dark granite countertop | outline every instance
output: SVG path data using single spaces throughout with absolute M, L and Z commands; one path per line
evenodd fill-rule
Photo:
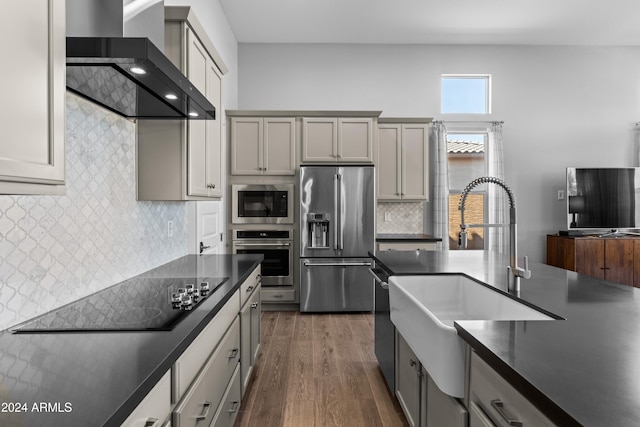
M 40 427 L 45 426 L 87 426 L 120 425 L 166 372 L 200 332 L 222 307 L 261 261 L 260 255 L 187 255 L 141 275 L 141 277 L 166 277 L 170 278 L 213 276 L 230 277 L 224 284 L 202 302 L 170 331 L 145 332 L 91 332 L 32 334 L 13 334 L 8 331 L 0 332 L 0 406 L 0 423 L 3 427 L 14 426 Z M 33 408 L 41 403 L 49 404 L 49 412 L 35 412 Z M 17 413 L 11 404 L 18 404 L 27 412 Z
M 455 325 L 459 335 L 473 347 L 475 351 L 554 421 L 560 425 L 615 426 L 640 426 L 640 337 L 637 330 L 640 320 L 640 290 L 599 280 L 573 272 L 537 263 L 531 263 L 532 278 L 521 282 L 520 298 L 566 319 L 546 322 L 502 321 L 458 321 Z M 393 275 L 436 274 L 460 273 L 505 290 L 507 260 L 481 251 L 420 252 L 408 251 L 380 252 L 374 258 L 378 265 Z
M 376 236 L 376 241 L 381 242 L 401 242 L 412 241 L 435 242 L 439 242 L 443 239 L 427 234 L 421 233 L 378 233 Z

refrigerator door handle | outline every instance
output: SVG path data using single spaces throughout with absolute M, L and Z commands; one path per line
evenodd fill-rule
M 338 173 L 338 210 L 339 214 L 338 219 L 338 225 L 337 223 L 339 233 L 338 234 L 338 245 L 337 250 L 344 250 L 344 244 L 343 213 L 342 198 L 343 194 L 342 187 L 343 189 L 342 175 Z
M 339 263 L 314 263 L 306 261 L 302 264 L 306 267 L 336 267 L 334 266 L 343 267 L 347 267 L 360 266 L 371 267 L 373 263 L 367 262 L 361 262 Z
M 334 178 L 334 221 L 336 222 L 334 226 L 334 240 L 335 244 L 334 249 L 336 250 L 340 250 L 338 238 L 339 234 L 339 195 L 338 191 L 339 187 L 339 175 L 335 173 Z

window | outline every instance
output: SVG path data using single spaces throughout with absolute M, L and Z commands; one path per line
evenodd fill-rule
M 451 75 L 447 74 L 441 76 L 441 113 L 447 114 L 451 113 L 458 114 L 491 114 L 491 75 Z
M 486 145 L 488 137 L 487 133 L 453 133 L 447 133 L 447 145 L 449 192 L 449 246 L 451 250 L 459 249 L 458 240 L 458 235 L 460 231 L 461 217 L 458 208 L 462 191 L 466 185 L 476 178 L 487 175 Z M 478 224 L 485 223 L 487 199 L 485 185 L 479 185 L 468 195 L 465 205 L 465 222 L 469 224 Z M 484 249 L 484 228 L 468 228 L 468 249 Z

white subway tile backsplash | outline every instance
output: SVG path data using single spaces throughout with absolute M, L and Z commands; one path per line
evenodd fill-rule
M 136 202 L 135 169 L 135 124 L 72 94 L 67 94 L 66 123 L 66 196 L 0 196 L 0 329 L 4 329 L 179 257 L 187 253 L 187 207 L 183 202 Z M 167 220 L 174 220 L 175 230 L 173 239 L 166 238 Z

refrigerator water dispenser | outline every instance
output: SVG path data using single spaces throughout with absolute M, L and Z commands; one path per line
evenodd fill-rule
M 308 240 L 309 248 L 320 249 L 329 248 L 329 231 L 330 215 L 326 213 L 307 213 L 308 233 Z

